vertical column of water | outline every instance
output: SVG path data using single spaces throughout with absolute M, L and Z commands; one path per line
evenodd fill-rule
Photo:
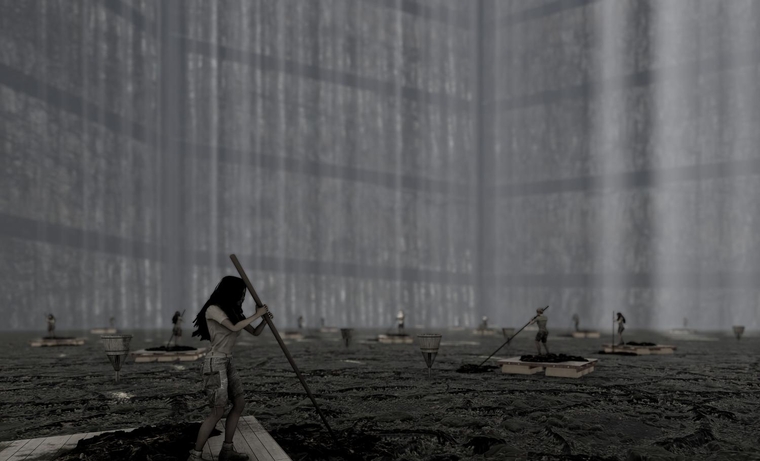
M 591 125 L 591 154 L 599 182 L 592 187 L 601 189 L 602 193 L 595 196 L 586 196 L 585 200 L 591 200 L 596 211 L 596 228 L 599 235 L 593 239 L 594 271 L 593 287 L 597 297 L 589 312 L 580 313 L 581 317 L 601 328 L 608 325 L 613 311 L 621 311 L 623 278 L 622 253 L 625 243 L 622 239 L 624 203 L 614 178 L 624 165 L 625 146 L 622 141 L 624 132 L 623 92 L 610 90 L 623 85 L 623 59 L 626 54 L 625 43 L 622 36 L 625 30 L 627 9 L 625 3 L 605 2 L 600 7 L 602 12 L 596 19 L 598 41 L 594 45 L 596 53 L 594 90 L 592 94 Z
M 654 80 L 656 128 L 654 134 L 654 149 L 659 162 L 659 169 L 671 168 L 682 166 L 687 142 L 684 138 L 689 129 L 687 122 L 692 120 L 695 109 L 687 91 L 691 82 L 683 63 L 687 42 L 696 39 L 693 29 L 688 28 L 687 19 L 692 15 L 686 11 L 683 4 L 676 2 L 663 2 L 657 7 L 655 35 L 657 71 Z M 654 277 L 658 284 L 655 289 L 653 323 L 650 327 L 661 328 L 673 325 L 678 319 L 679 295 L 685 284 L 685 271 L 695 268 L 687 262 L 688 245 L 696 242 L 688 242 L 692 234 L 688 221 L 692 190 L 689 184 L 668 183 L 661 181 L 659 170 L 655 170 L 653 181 L 657 188 L 655 199 L 655 231 L 653 240 L 656 250 Z
M 390 162 L 394 169 L 393 174 L 394 181 L 392 193 L 393 199 L 393 223 L 395 238 L 395 254 L 389 263 L 394 265 L 395 292 L 393 297 L 395 301 L 388 311 L 393 315 L 400 309 L 409 310 L 404 300 L 404 296 L 413 286 L 412 282 L 404 280 L 402 276 L 402 268 L 405 263 L 409 244 L 408 234 L 404 224 L 405 192 L 402 187 L 403 164 L 402 157 L 404 146 L 404 140 L 402 88 L 404 74 L 403 69 L 403 47 L 404 33 L 401 9 L 401 0 L 395 0 L 388 26 L 392 32 L 388 38 L 392 52 L 388 80 L 392 81 L 394 94 L 390 106 L 393 110 L 389 116 L 390 131 L 393 135 L 388 156 Z M 391 320 L 384 318 L 380 325 Z M 411 195 L 411 191 L 405 193 Z
M 233 11 L 237 19 L 234 23 L 239 32 L 235 36 L 238 41 L 233 46 L 242 50 L 243 58 L 243 63 L 237 64 L 239 85 L 231 85 L 232 91 L 240 91 L 239 95 L 232 93 L 228 98 L 231 102 L 238 101 L 240 107 L 232 117 L 243 120 L 235 126 L 240 126 L 241 132 L 234 134 L 240 138 L 235 148 L 240 154 L 237 160 L 239 164 L 235 169 L 239 174 L 236 183 L 239 192 L 234 201 L 239 202 L 239 206 L 235 206 L 233 213 L 238 217 L 236 225 L 240 239 L 231 250 L 246 255 L 252 255 L 251 261 L 247 263 L 249 270 L 254 259 L 261 259 L 254 250 L 255 228 L 258 224 L 255 219 L 253 212 L 256 206 L 254 199 L 253 188 L 258 178 L 256 171 L 251 167 L 254 154 L 252 150 L 252 138 L 257 136 L 252 116 L 252 101 L 255 91 L 253 87 L 254 68 L 252 62 L 252 33 L 251 14 L 252 6 L 250 2 L 241 1 Z M 252 271 L 249 277 L 255 288 L 260 285 L 258 271 Z M 250 311 L 255 309 L 251 297 L 247 295 L 246 308 Z
M 136 217 L 132 193 L 135 175 L 133 169 L 133 151 L 132 147 L 135 142 L 135 135 L 132 125 L 134 110 L 133 104 L 135 99 L 132 85 L 133 67 L 132 43 L 135 29 L 127 26 L 125 22 L 117 22 L 117 36 L 119 40 L 118 53 L 121 80 L 119 86 L 121 92 L 120 99 L 122 103 L 120 134 L 123 140 L 118 146 L 118 156 L 120 169 L 123 173 L 119 179 L 120 203 L 119 208 L 124 211 L 119 216 L 120 231 L 119 272 L 120 278 L 117 288 L 118 303 L 107 308 L 103 319 L 97 319 L 105 322 L 113 316 L 125 319 L 125 315 L 129 310 L 126 305 L 133 305 L 130 294 L 133 292 L 134 280 L 133 274 L 134 266 L 133 243 L 137 237 L 134 228 Z M 121 13 L 125 14 L 125 5 L 121 3 L 120 7 Z
M 206 120 L 208 124 L 208 146 L 206 146 L 209 161 L 208 165 L 209 213 L 208 221 L 204 223 L 208 228 L 209 243 L 207 264 L 209 268 L 213 285 L 221 274 L 228 273 L 223 268 L 219 267 L 220 254 L 225 248 L 220 246 L 223 236 L 220 236 L 225 222 L 223 203 L 224 195 L 223 190 L 224 184 L 219 181 L 221 175 L 219 158 L 220 138 L 219 122 L 220 118 L 219 97 L 219 62 L 218 47 L 219 33 L 218 29 L 219 15 L 217 2 L 210 2 L 206 6 L 209 10 L 207 19 L 209 26 L 207 39 L 210 43 L 211 52 L 206 61 L 208 65 L 208 70 L 202 73 L 203 76 L 198 83 L 208 87 L 208 101 L 205 106 L 209 108 L 209 114 Z
M 755 66 L 744 66 L 741 57 L 750 55 L 760 41 L 760 33 L 755 26 L 757 19 L 760 15 L 760 6 L 754 2 L 744 3 L 727 3 L 729 17 L 723 27 L 731 27 L 731 34 L 735 39 L 731 48 L 724 51 L 727 58 L 727 68 L 734 70 L 726 97 L 732 104 L 727 123 L 732 123 L 733 137 L 730 151 L 728 179 L 731 183 L 723 222 L 728 224 L 726 233 L 721 236 L 721 240 L 728 253 L 727 258 L 730 266 L 724 270 L 735 277 L 723 290 L 730 290 L 727 308 L 720 308 L 721 316 L 718 324 L 703 325 L 712 329 L 738 325 L 757 328 L 760 317 L 758 290 L 745 274 L 756 274 L 758 270 L 758 251 L 753 243 L 756 238 L 755 227 L 760 217 L 756 196 L 760 181 L 757 175 L 745 176 L 742 170 L 746 159 L 755 156 L 760 135 L 756 129 L 760 114 L 760 92 L 757 85 L 758 71 Z M 708 310 L 707 305 L 700 310 Z
M 271 153 L 277 157 L 277 167 L 275 171 L 274 198 L 273 203 L 268 203 L 264 206 L 275 206 L 276 235 L 275 255 L 276 261 L 275 276 L 277 280 L 276 287 L 276 303 L 282 313 L 281 322 L 289 324 L 292 318 L 292 307 L 288 302 L 287 294 L 288 290 L 286 272 L 287 242 L 292 230 L 287 227 L 286 215 L 294 210 L 286 209 L 287 203 L 284 198 L 289 195 L 287 175 L 285 167 L 287 118 L 286 109 L 286 95 L 287 91 L 284 64 L 286 57 L 286 35 L 285 22 L 286 8 L 280 2 L 273 7 L 275 16 L 274 20 L 275 26 L 273 33 L 275 38 L 272 48 L 273 58 L 276 63 L 274 69 L 276 85 L 271 94 L 275 101 L 275 128 L 276 138 Z
M 111 274 L 109 257 L 105 251 L 105 236 L 114 230 L 109 227 L 108 217 L 107 202 L 116 191 L 112 190 L 107 182 L 108 163 L 106 159 L 113 145 L 110 141 L 109 133 L 105 127 L 105 113 L 108 106 L 109 89 L 107 83 L 108 42 L 104 36 L 108 27 L 106 10 L 98 7 L 95 11 L 95 20 L 94 24 L 96 49 L 94 53 L 96 57 L 96 93 L 94 98 L 97 103 L 97 122 L 94 126 L 95 138 L 92 146 L 93 170 L 97 172 L 95 178 L 94 229 L 97 233 L 93 257 L 93 265 L 95 277 L 90 281 L 94 286 L 94 298 L 89 313 L 89 318 L 100 320 L 103 315 L 103 308 L 109 301 L 109 291 L 113 285 L 109 279 Z
M 89 230 L 90 212 L 90 205 L 88 197 L 90 176 L 84 172 L 91 171 L 88 160 L 89 150 L 89 139 L 88 104 L 82 104 L 82 112 L 79 116 L 81 125 L 81 140 L 80 163 L 79 168 L 82 173 L 80 186 L 82 191 L 82 227 L 85 231 Z M 93 285 L 90 280 L 91 266 L 89 246 L 89 239 L 84 237 L 85 232 L 78 246 L 80 250 L 79 259 L 78 284 L 81 288 L 78 299 L 78 307 L 76 311 L 76 318 L 87 318 L 92 300 L 92 289 Z M 90 22 L 91 8 L 89 3 L 82 3 L 80 6 L 81 10 L 79 18 L 82 42 L 78 45 L 81 54 L 82 98 L 86 101 L 89 97 L 89 90 L 90 54 L 88 49 L 95 41 L 90 39 Z

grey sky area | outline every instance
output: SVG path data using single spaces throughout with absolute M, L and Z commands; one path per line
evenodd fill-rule
M 193 319 L 222 276 L 236 274 L 228 255 L 235 252 L 279 325 L 294 326 L 300 314 L 309 326 L 392 327 L 398 310 L 405 310 L 407 326 L 477 325 L 485 315 L 492 326 L 519 327 L 546 304 L 553 328 L 572 328 L 572 314 L 579 314 L 582 327 L 611 328 L 613 311 L 623 311 L 631 329 L 691 328 L 725 330 L 736 324 L 756 329 L 760 320 L 760 92 L 760 1 L 435 0 L 227 1 L 186 0 L 20 1 L 0 3 L 0 330 L 45 330 L 45 313 L 55 313 L 58 331 L 105 326 L 113 316 L 118 328 L 168 328 L 177 309 Z

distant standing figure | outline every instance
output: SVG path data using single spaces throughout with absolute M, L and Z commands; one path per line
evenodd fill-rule
M 53 337 L 55 337 L 54 330 L 55 332 L 55 326 L 56 320 L 53 314 L 48 314 L 47 319 L 47 326 L 48 336 Z
M 574 314 L 572 318 L 572 319 L 574 323 L 576 332 L 580 331 L 579 328 L 579 318 L 578 314 Z
M 624 325 L 626 322 L 625 317 L 619 312 L 618 311 L 616 321 L 618 324 L 618 333 L 620 340 L 619 345 L 624 345 L 625 344 L 623 340 L 623 332 L 625 329 Z
M 535 338 L 536 348 L 537 346 L 538 355 L 542 355 L 541 352 L 541 343 L 543 343 L 547 356 L 549 352 L 547 344 L 548 332 L 546 325 L 548 320 L 547 316 L 543 315 L 545 308 L 537 308 L 537 314 L 534 318 L 530 323 L 537 323 L 539 328 Z
M 181 339 L 182 333 L 181 323 L 182 321 L 182 314 L 177 310 L 172 318 L 173 328 L 172 332 L 173 334 L 172 338 L 177 346 L 180 337 Z
M 115 319 L 112 315 L 109 320 L 110 329 L 111 328 L 115 328 Z
M 299 330 L 303 328 L 304 320 L 303 316 L 299 316 L 298 319 L 298 328 Z
M 325 322 L 324 317 L 321 317 L 320 320 L 320 325 L 323 329 L 325 326 Z
M 399 334 L 403 334 L 404 330 L 404 322 L 405 316 L 402 310 L 399 310 L 396 318 L 397 320 L 397 325 L 399 333 Z
M 480 325 L 480 329 L 483 330 L 487 330 L 488 328 L 488 317 L 483 315 L 482 320 Z

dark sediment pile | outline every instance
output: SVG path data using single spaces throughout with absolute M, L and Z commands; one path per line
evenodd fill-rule
M 88 439 L 79 441 L 74 449 L 56 458 L 55 461 L 77 461 L 84 459 L 91 461 L 131 460 L 171 461 L 187 459 L 188 455 L 194 444 L 200 427 L 200 423 L 183 423 L 141 427 L 129 432 L 120 431 L 104 434 Z M 215 428 L 211 436 L 221 434 Z
M 657 344 L 649 342 L 635 342 L 631 341 L 631 342 L 624 343 L 624 345 L 629 346 L 656 346 Z
M 197 348 L 188 346 L 174 345 L 176 346 L 171 346 L 167 348 L 166 346 L 161 346 L 157 347 L 147 348 L 146 351 L 160 351 L 169 352 L 188 351 L 192 351 L 197 350 Z
M 588 360 L 582 357 L 578 356 L 574 356 L 562 354 L 549 354 L 545 355 L 524 355 L 519 358 L 523 362 L 533 362 L 552 363 L 575 362 L 588 362 Z

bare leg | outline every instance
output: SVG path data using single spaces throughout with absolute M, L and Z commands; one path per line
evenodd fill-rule
M 541 350 L 540 343 L 541 342 L 537 341 L 534 343 L 536 344 L 537 352 L 538 355 L 541 355 Z
M 196 441 L 195 450 L 202 451 L 205 444 L 210 434 L 223 415 L 224 411 L 224 407 L 215 407 L 211 413 L 204 421 L 201 425 Z
M 546 350 L 547 356 L 549 353 L 548 345 L 547 343 L 543 343 L 544 347 Z
M 227 416 L 225 431 L 225 442 L 232 443 L 235 431 L 240 417 L 245 405 L 244 395 L 238 395 L 233 402 L 233 406 Z

